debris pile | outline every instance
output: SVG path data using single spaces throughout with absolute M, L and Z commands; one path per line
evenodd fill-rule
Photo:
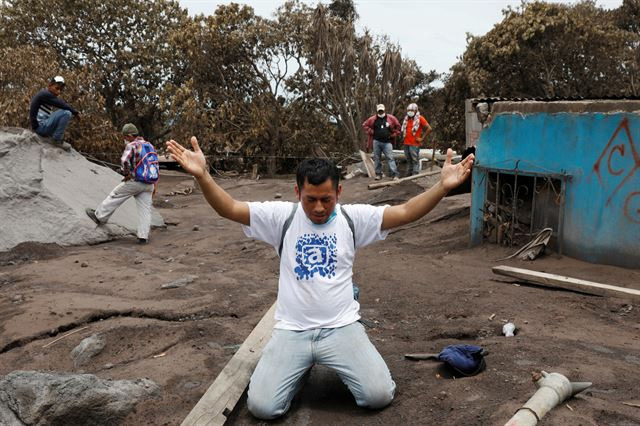
M 140 379 L 134 381 L 122 380 L 104 380 L 89 374 L 78 375 L 49 373 L 33 371 L 14 371 L 0 379 L 0 424 L 14 425 L 79 424 L 106 425 L 119 423 L 134 409 L 137 403 L 146 398 L 159 394 L 159 388 L 152 380 Z

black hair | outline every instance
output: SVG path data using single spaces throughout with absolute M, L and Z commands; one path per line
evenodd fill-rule
M 338 190 L 340 175 L 338 169 L 333 162 L 327 159 L 319 158 L 310 158 L 302 161 L 298 166 L 296 174 L 296 181 L 299 189 L 302 190 L 305 181 L 312 185 L 319 185 L 323 183 L 328 179 L 332 180 L 334 190 Z

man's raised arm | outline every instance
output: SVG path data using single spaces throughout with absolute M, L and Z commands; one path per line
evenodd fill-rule
M 205 157 L 200 148 L 195 136 L 191 136 L 191 142 L 193 151 L 185 148 L 173 140 L 168 141 L 166 144 L 171 156 L 179 163 L 182 168 L 196 178 L 206 200 L 217 213 L 223 217 L 242 224 L 248 226 L 250 225 L 250 210 L 247 203 L 235 200 L 226 191 L 216 184 L 214 180 L 209 173 Z
M 448 148 L 446 160 L 441 173 L 441 180 L 427 191 L 412 198 L 404 204 L 388 207 L 384 211 L 381 229 L 385 230 L 410 223 L 422 217 L 432 210 L 445 195 L 452 189 L 456 187 L 466 180 L 470 174 L 474 159 L 473 153 L 456 165 L 451 165 L 452 150 Z

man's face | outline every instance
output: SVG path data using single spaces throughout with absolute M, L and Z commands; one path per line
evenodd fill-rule
M 301 202 L 302 207 L 306 215 L 314 224 L 325 224 L 333 212 L 342 188 L 339 184 L 337 191 L 334 189 L 332 179 L 328 179 L 320 185 L 311 185 L 306 179 L 302 188 L 295 187 L 296 194 Z
M 55 95 L 56 96 L 60 96 L 61 92 L 63 91 L 63 87 L 62 85 L 54 84 L 50 84 L 48 87 L 49 91 Z
M 385 113 L 385 111 L 383 110 L 379 110 L 378 109 L 377 114 L 380 117 L 384 117 Z
M 135 136 L 133 135 L 123 135 L 125 143 L 131 142 L 131 141 L 135 140 Z

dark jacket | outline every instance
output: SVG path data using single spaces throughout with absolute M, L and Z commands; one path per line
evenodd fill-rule
M 42 89 L 34 95 L 31 101 L 29 113 L 29 118 L 32 129 L 35 130 L 39 125 L 37 118 L 39 110 L 42 109 L 47 115 L 51 113 L 53 107 L 57 107 L 57 108 L 70 111 L 73 115 L 77 115 L 78 111 L 68 104 L 65 101 L 51 93 L 47 88 Z
M 363 122 L 362 126 L 365 132 L 368 136 L 367 145 L 367 150 L 372 150 L 373 144 L 374 124 L 377 117 L 376 113 Z M 395 139 L 400 133 L 401 129 L 401 125 L 396 117 L 392 115 L 387 113 L 386 116 L 388 122 L 391 130 L 391 140 L 392 144 Z

